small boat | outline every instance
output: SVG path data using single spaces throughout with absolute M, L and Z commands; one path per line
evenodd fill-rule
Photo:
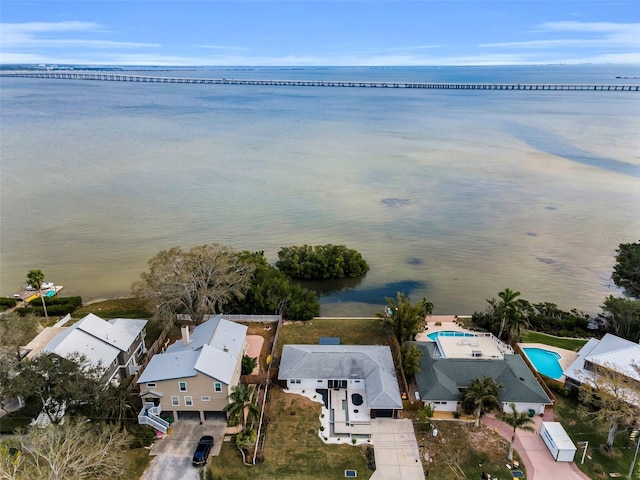
M 54 287 L 54 283 L 50 282 L 45 282 L 41 285 L 40 290 L 47 290 Z

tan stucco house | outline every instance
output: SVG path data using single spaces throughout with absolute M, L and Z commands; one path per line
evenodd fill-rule
M 191 330 L 188 326 L 182 327 L 182 338 L 168 347 L 164 353 L 154 355 L 137 382 L 140 388 L 144 406 L 138 417 L 139 423 L 149 425 L 165 434 L 169 424 L 160 417 L 161 412 L 170 412 L 174 420 L 199 417 L 200 421 L 206 420 L 208 416 L 219 416 L 229 401 L 228 397 L 240 379 L 242 358 L 246 351 L 246 326 L 225 319 L 220 315 L 216 315 Z

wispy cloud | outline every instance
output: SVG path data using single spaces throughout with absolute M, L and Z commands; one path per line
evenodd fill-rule
M 70 46 L 90 49 L 95 48 L 103 49 L 108 48 L 142 48 L 159 47 L 159 44 L 120 41 L 98 40 L 86 38 L 77 38 L 78 35 L 83 36 L 88 34 L 105 33 L 110 31 L 96 22 L 64 21 L 60 22 L 0 23 L 0 41 L 3 47 L 3 56 L 12 52 L 8 50 L 29 49 L 44 47 L 65 48 Z M 69 33 L 72 38 L 59 38 L 60 33 Z
M 600 47 L 619 48 L 631 50 L 640 48 L 640 23 L 581 22 L 575 21 L 563 21 L 559 22 L 545 22 L 533 29 L 532 33 L 550 34 L 567 33 L 573 34 L 578 33 L 585 34 L 577 39 L 572 34 L 572 38 L 551 38 L 522 41 L 498 42 L 481 44 L 480 47 L 501 48 L 544 48 L 548 49 L 565 47 L 570 48 L 591 48 Z

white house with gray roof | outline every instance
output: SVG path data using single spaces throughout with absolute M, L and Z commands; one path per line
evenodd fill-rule
M 594 338 L 590 339 L 579 351 L 577 358 L 564 372 L 566 385 L 578 387 L 583 383 L 588 382 L 594 383 L 593 381 L 598 374 L 596 370 L 602 368 L 616 372 L 625 377 L 625 382 L 631 382 L 640 388 L 640 345 L 612 334 L 607 334 L 600 340 Z M 630 402 L 640 406 L 640 399 L 629 391 Z
M 104 370 L 105 383 L 118 383 L 123 379 L 136 373 L 142 356 L 146 351 L 144 339 L 147 320 L 116 318 L 107 321 L 94 314 L 89 314 L 69 327 L 53 327 L 46 329 L 22 349 L 27 358 L 32 358 L 39 354 L 46 353 L 52 353 L 65 358 L 75 354 L 83 355 L 91 364 L 101 366 Z
M 277 378 L 286 382 L 289 392 L 307 395 L 312 392 L 321 397 L 331 417 L 332 434 L 347 434 L 370 433 L 367 429 L 373 417 L 395 417 L 403 407 L 391 351 L 388 346 L 341 345 L 284 345 Z
M 202 422 L 209 416 L 219 416 L 229 402 L 228 397 L 239 382 L 241 371 L 242 358 L 246 351 L 246 338 L 247 326 L 224 319 L 221 315 L 216 315 L 197 326 L 191 332 L 188 326 L 182 327 L 182 338 L 168 347 L 164 353 L 154 355 L 139 378 L 138 382 L 145 405 L 138 418 L 140 424 L 146 424 L 166 433 L 167 424 L 160 417 L 161 412 L 169 412 L 174 419 L 189 418 L 197 415 Z

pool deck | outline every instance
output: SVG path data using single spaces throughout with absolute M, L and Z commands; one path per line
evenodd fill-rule
M 554 352 L 560 355 L 559 363 L 563 370 L 563 371 L 569 368 L 569 367 L 577 358 L 577 353 L 574 351 L 551 346 L 539 343 L 519 343 L 518 345 L 522 348 L 537 348 L 545 350 Z M 564 374 L 560 380 L 564 380 Z
M 426 329 L 416 335 L 416 341 L 426 342 L 429 341 L 433 341 L 426 335 L 440 331 L 452 331 L 472 333 L 457 324 L 457 315 L 432 315 L 426 317 L 424 325 Z M 442 325 L 435 325 L 438 321 Z

